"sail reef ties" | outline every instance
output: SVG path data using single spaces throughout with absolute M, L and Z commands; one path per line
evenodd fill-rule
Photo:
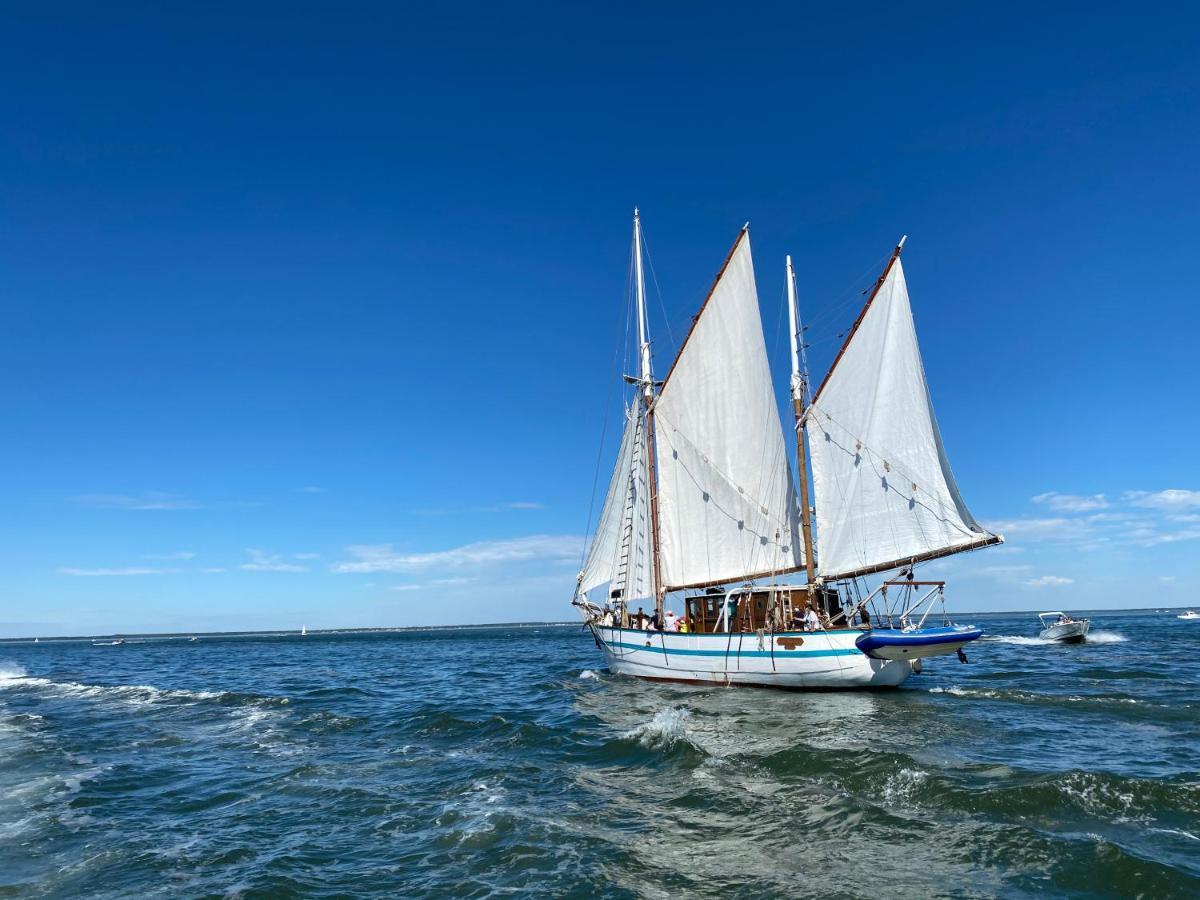
M 951 517 L 946 514 L 956 507 L 953 502 L 921 489 L 917 476 L 892 457 L 886 456 L 852 433 L 815 403 L 806 410 L 805 419 L 816 419 L 815 423 L 819 428 L 821 419 L 834 426 L 855 444 L 854 452 L 857 456 L 865 452 L 882 465 L 885 474 L 894 471 L 911 487 L 913 495 L 910 500 L 920 503 L 915 496 L 919 492 L 940 507 L 936 510 L 925 503 L 920 504 L 928 511 L 966 536 L 974 537 L 981 533 L 965 528 Z M 838 444 L 848 455 L 851 451 L 846 447 Z M 828 429 L 822 429 L 827 436 Z M 991 534 L 984 529 L 982 533 Z

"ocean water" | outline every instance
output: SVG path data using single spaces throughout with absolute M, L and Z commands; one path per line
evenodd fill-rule
M 942 658 L 895 692 L 814 694 L 654 685 L 608 676 L 593 641 L 576 626 L 144 641 L 109 647 L 83 642 L 0 644 L 0 896 L 450 896 L 526 895 L 641 897 L 696 896 L 1095 896 L 1196 897 L 1200 893 L 1200 625 L 1165 613 L 1095 613 L 1093 639 L 1083 646 L 1042 645 L 1032 616 L 958 617 L 984 625 L 989 635 L 970 649 L 970 665 Z

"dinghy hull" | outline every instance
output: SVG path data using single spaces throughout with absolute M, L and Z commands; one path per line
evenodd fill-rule
M 855 641 L 863 632 L 855 630 L 773 633 L 678 633 L 624 629 L 593 624 L 589 627 L 604 652 L 610 672 L 652 680 L 727 686 L 748 686 L 818 690 L 887 688 L 900 686 L 914 670 L 907 661 L 872 659 L 855 646 Z
M 968 643 L 982 636 L 982 630 L 973 626 L 949 626 L 945 627 L 913 629 L 908 631 L 884 629 L 864 633 L 857 638 L 856 645 L 864 653 L 877 659 L 900 660 L 922 659 L 954 654 Z

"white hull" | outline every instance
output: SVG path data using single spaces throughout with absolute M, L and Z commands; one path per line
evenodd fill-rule
M 1090 622 L 1085 620 L 1051 626 L 1041 631 L 1039 635 L 1040 639 L 1066 642 L 1080 642 L 1084 640 L 1090 628 Z
M 858 630 L 764 634 L 750 633 L 699 634 L 633 630 L 593 625 L 591 630 L 604 651 L 610 672 L 656 680 L 704 684 L 758 686 L 797 689 L 852 689 L 896 687 L 914 671 L 910 662 L 872 659 L 855 647 L 855 640 L 863 633 Z

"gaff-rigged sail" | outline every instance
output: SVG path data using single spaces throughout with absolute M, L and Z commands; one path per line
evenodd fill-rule
M 579 581 L 578 593 L 585 594 L 603 585 L 609 585 L 608 598 L 615 597 L 630 603 L 651 602 L 654 594 L 652 582 L 652 549 L 649 516 L 648 459 L 644 407 L 639 396 L 627 409 L 625 426 L 615 468 L 612 474 L 601 515 Z
M 927 387 L 902 266 L 896 255 L 809 409 L 807 427 L 814 482 L 817 529 L 817 557 L 821 576 L 827 580 L 879 571 L 1001 541 L 978 524 L 964 503 L 948 462 Z
M 663 590 L 731 582 L 794 571 L 804 565 L 793 485 L 762 329 L 748 233 L 743 230 L 696 320 L 652 408 L 657 466 L 659 557 Z

